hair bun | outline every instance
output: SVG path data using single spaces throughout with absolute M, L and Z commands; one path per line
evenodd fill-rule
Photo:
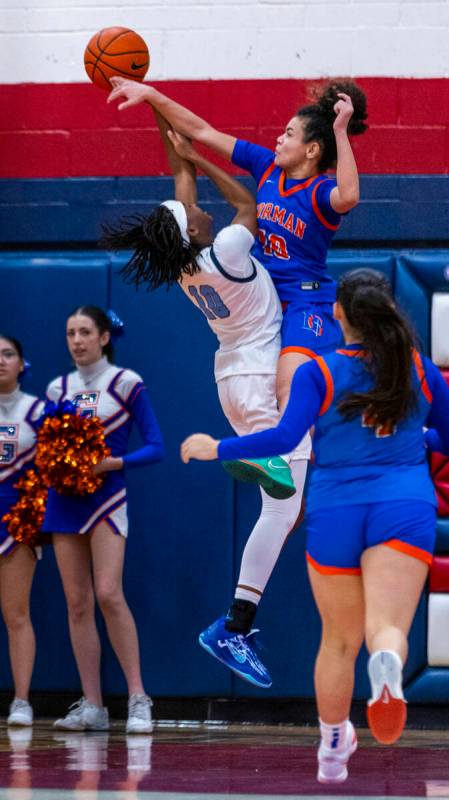
M 110 322 L 111 326 L 111 333 L 112 337 L 117 338 L 121 337 L 124 333 L 124 323 L 115 311 L 110 309 L 105 313 Z
M 362 89 L 350 80 L 330 81 L 323 89 L 321 94 L 316 98 L 316 105 L 321 113 L 327 117 L 332 124 L 335 119 L 334 105 L 339 99 L 339 93 L 343 93 L 350 96 L 354 109 L 354 113 L 350 120 L 348 127 L 348 133 L 352 135 L 362 134 L 369 126 L 364 122 L 367 118 L 367 103 L 366 96 Z

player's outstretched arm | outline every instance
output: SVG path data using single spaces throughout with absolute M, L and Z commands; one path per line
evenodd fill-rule
M 241 183 L 197 152 L 188 139 L 176 131 L 168 130 L 167 134 L 178 156 L 190 161 L 212 180 L 227 202 L 236 209 L 237 213 L 231 224 L 240 224 L 244 226 L 255 236 L 257 232 L 256 199 Z
M 170 127 L 166 119 L 155 109 L 153 109 L 156 120 L 174 179 L 175 187 L 175 199 L 187 204 L 196 204 L 197 200 L 196 169 L 193 163 L 177 153 L 169 137 Z
M 189 138 L 194 139 L 212 148 L 226 158 L 231 159 L 236 138 L 215 129 L 204 120 L 187 109 L 164 95 L 152 86 L 119 77 L 113 77 L 109 80 L 114 87 L 108 98 L 107 103 L 124 98 L 118 105 L 119 110 L 123 110 L 129 107 L 145 102 L 150 103 L 169 122 L 170 126 Z
M 333 108 L 337 115 L 333 126 L 337 149 L 337 160 L 336 175 L 337 185 L 330 194 L 330 202 L 333 209 L 338 213 L 346 213 L 359 203 L 360 196 L 358 170 L 347 132 L 348 125 L 354 111 L 351 99 L 348 94 L 340 93 L 340 98 Z

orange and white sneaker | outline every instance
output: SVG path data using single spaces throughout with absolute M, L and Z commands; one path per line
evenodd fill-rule
M 382 650 L 371 654 L 368 665 L 368 672 L 371 684 L 372 696 L 367 705 L 367 716 L 370 729 L 375 739 L 382 744 L 392 744 L 399 738 L 405 726 L 407 714 L 406 705 L 402 688 L 402 661 L 396 652 L 389 650 Z
M 326 746 L 322 740 L 318 750 L 318 767 L 317 780 L 321 783 L 331 784 L 332 783 L 343 783 L 348 777 L 348 772 L 347 765 L 350 757 L 357 750 L 357 737 L 352 723 L 348 720 L 346 724 L 346 740 L 344 744 L 336 750 Z

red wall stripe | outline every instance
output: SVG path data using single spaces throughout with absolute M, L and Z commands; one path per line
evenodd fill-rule
M 107 175 L 161 175 L 169 172 L 152 115 L 147 105 L 121 112 L 114 106 L 106 104 L 107 94 L 93 85 L 84 84 L 30 84 L 4 85 L 0 87 L 0 177 L 51 177 Z M 368 94 L 370 130 L 362 137 L 353 140 L 360 172 L 375 174 L 447 174 L 449 170 L 449 79 L 359 78 L 358 82 Z M 285 123 L 306 100 L 312 81 L 287 80 L 197 81 L 158 82 L 158 87 L 176 100 L 185 103 L 215 126 L 270 147 Z

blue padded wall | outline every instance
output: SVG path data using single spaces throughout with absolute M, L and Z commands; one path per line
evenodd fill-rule
M 0 243 L 42 243 L 93 242 L 98 240 L 103 220 L 136 212 L 149 213 L 156 204 L 173 196 L 173 180 L 169 177 L 116 178 L 110 177 L 84 177 L 59 179 L 0 179 Z M 376 175 L 361 175 L 361 202 L 344 220 L 336 236 L 336 241 L 352 242 L 396 242 L 449 241 L 449 182 L 446 175 Z M 230 212 L 224 200 L 206 178 L 200 177 L 198 181 L 200 202 L 214 215 L 217 229 L 229 219 Z M 238 178 L 253 190 L 255 185 L 250 177 Z
M 166 440 L 167 458 L 162 464 L 129 473 L 130 535 L 127 547 L 125 589 L 139 628 L 145 685 L 155 696 L 313 696 L 313 663 L 320 636 L 320 626 L 307 581 L 304 556 L 305 526 L 295 533 L 286 544 L 263 599 L 258 617 L 267 651 L 265 656 L 275 682 L 268 693 L 237 680 L 196 645 L 198 632 L 228 608 L 239 567 L 241 554 L 259 507 L 258 489 L 232 482 L 218 464 L 181 465 L 178 454 L 180 441 L 189 433 L 201 429 L 223 437 L 229 430 L 218 403 L 213 376 L 214 338 L 198 311 L 175 289 L 148 294 L 123 285 L 116 271 L 123 261 L 99 251 L 64 252 L 0 253 L 4 305 L 2 328 L 20 337 L 33 367 L 26 389 L 42 394 L 49 379 L 70 368 L 64 337 L 66 315 L 79 304 L 91 303 L 114 308 L 126 322 L 126 334 L 117 346 L 117 362 L 141 372 L 147 384 Z M 328 266 L 334 277 L 348 269 L 369 265 L 386 273 L 417 326 L 427 349 L 429 340 L 429 301 L 432 290 L 446 288 L 444 268 L 449 262 L 449 251 L 439 253 L 386 250 L 347 250 L 332 251 Z M 47 548 L 43 562 L 37 568 L 31 608 L 37 631 L 38 653 L 33 685 L 37 689 L 77 689 L 79 682 L 68 639 L 65 604 L 51 548 Z M 415 679 L 426 664 L 426 607 L 422 601 L 414 623 L 406 679 Z M 125 692 L 123 678 L 100 621 L 100 632 L 104 649 L 103 669 L 104 689 L 111 694 Z M 6 654 L 5 629 L 1 626 L 0 689 L 12 686 Z M 356 697 L 366 696 L 365 652 L 361 654 L 357 668 Z M 449 538 L 442 522 L 440 538 Z

